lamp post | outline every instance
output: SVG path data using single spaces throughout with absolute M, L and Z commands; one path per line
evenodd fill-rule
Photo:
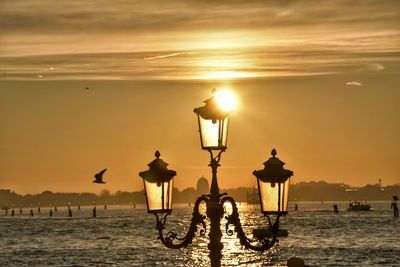
M 224 193 L 220 193 L 217 177 L 217 169 L 220 165 L 221 154 L 227 149 L 227 138 L 230 110 L 221 108 L 218 102 L 218 97 L 214 90 L 214 96 L 204 101 L 205 105 L 194 109 L 197 116 L 202 149 L 207 150 L 210 155 L 210 165 L 212 172 L 212 178 L 210 190 L 210 194 L 201 196 L 196 200 L 189 229 L 184 237 L 178 237 L 177 233 L 170 231 L 164 235 L 167 217 L 172 211 L 172 190 L 173 178 L 177 173 L 167 168 L 167 163 L 160 159 L 160 152 L 155 152 L 156 159 L 148 164 L 149 170 L 138 173 L 143 178 L 148 212 L 156 215 L 156 227 L 161 241 L 166 247 L 174 249 L 186 247 L 191 243 L 198 230 L 196 226 L 200 225 L 199 235 L 204 235 L 206 231 L 206 218 L 209 218 L 210 224 L 208 249 L 211 262 L 211 266 L 221 266 L 223 244 L 221 242 L 222 235 L 221 226 L 221 220 L 225 214 L 226 223 L 225 228 L 227 234 L 231 236 L 236 232 L 242 246 L 257 251 L 264 251 L 270 249 L 276 241 L 279 228 L 279 217 L 287 214 L 287 207 L 289 178 L 293 175 L 292 171 L 283 169 L 284 163 L 276 157 L 276 150 L 272 150 L 272 157 L 264 163 L 264 169 L 253 173 L 257 179 L 262 213 L 268 220 L 268 224 L 272 235 L 267 235 L 250 238 L 246 236 L 241 225 L 237 206 L 233 198 Z M 206 205 L 206 214 L 201 214 L 198 207 L 203 201 Z M 225 213 L 224 203 L 230 203 L 232 207 L 231 214 Z M 275 221 L 270 220 L 275 215 Z M 234 227 L 232 231 L 230 225 Z

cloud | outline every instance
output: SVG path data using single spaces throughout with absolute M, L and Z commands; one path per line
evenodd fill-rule
M 281 32 L 282 30 L 306 28 L 306 32 L 311 32 L 316 29 L 321 29 L 325 32 L 337 29 L 355 31 L 391 29 L 395 29 L 399 26 L 398 17 L 399 2 L 395 0 L 389 0 L 384 2 L 377 0 L 365 0 L 362 5 L 357 5 L 357 12 L 354 12 L 354 4 L 350 1 L 326 1 L 315 5 L 313 1 L 306 0 L 292 1 L 235 1 L 184 1 L 178 0 L 166 1 L 160 0 L 138 1 L 115 0 L 111 2 L 106 0 L 90 0 L 80 1 L 26 0 L 12 1 L 2 0 L 0 4 L 0 25 L 2 25 L 2 33 L 28 32 L 45 33 L 74 32 L 86 33 L 101 32 L 105 33 L 116 32 L 153 32 L 169 30 L 208 30 L 212 31 L 256 28 L 261 29 L 267 29 L 271 32 Z
M 285 1 L 219 1 L 215 3 L 211 1 L 179 0 L 165 1 L 161 0 L 137 1 L 116 0 L 112 2 L 105 0 L 69 1 L 37 0 L 0 0 L 0 22 L 1 28 L 0 70 L 7 79 L 29 79 L 38 72 L 48 79 L 69 79 L 90 77 L 132 79 L 190 79 L 194 77 L 238 76 L 251 77 L 267 77 L 329 75 L 343 73 L 400 72 L 400 21 L 398 15 L 400 1 L 364 0 L 355 13 L 353 3 L 343 0 L 322 2 L 317 6 L 311 0 Z
M 160 59 L 164 58 L 173 57 L 181 55 L 186 55 L 195 54 L 195 52 L 177 52 L 175 53 L 174 53 L 162 55 L 147 57 L 143 58 L 146 60 Z
M 350 82 L 346 82 L 346 86 L 362 86 L 362 83 L 361 82 L 353 81 L 348 81 Z
M 368 64 L 367 68 L 370 70 L 380 72 L 378 71 L 382 71 L 386 68 L 385 67 L 383 64 L 377 63 L 370 63 L 372 64 Z
M 365 68 L 367 62 L 376 62 L 377 58 L 391 58 L 390 65 L 391 73 L 400 73 L 400 59 L 400 52 L 386 53 L 343 53 L 339 51 L 321 51 L 317 48 L 308 50 L 287 46 L 278 48 L 267 47 L 249 48 L 215 49 L 205 49 L 194 52 L 178 52 L 169 50 L 154 52 L 89 53 L 24 56 L 12 57 L 8 56 L 0 57 L 0 74 L 0 80 L 28 80 L 37 79 L 38 74 L 43 76 L 42 78 L 53 80 L 101 79 L 142 80 L 173 80 L 234 78 L 263 77 L 288 77 L 348 74 L 370 74 L 370 70 Z M 352 86 L 363 86 L 360 82 L 350 81 L 345 85 Z M 166 60 L 172 56 L 174 60 Z

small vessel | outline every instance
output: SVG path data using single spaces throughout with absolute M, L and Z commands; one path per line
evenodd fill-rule
M 349 203 L 349 208 L 346 210 L 351 211 L 371 211 L 371 206 L 368 204 L 362 202 L 356 201 L 354 201 Z

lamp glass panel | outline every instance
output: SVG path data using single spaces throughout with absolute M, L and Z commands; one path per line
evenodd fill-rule
M 218 120 L 213 123 L 213 121 L 204 119 L 200 116 L 200 126 L 202 142 L 203 147 L 216 147 L 218 146 L 219 132 L 219 122 Z
M 146 194 L 146 199 L 149 212 L 163 212 L 172 210 L 172 195 L 173 179 L 168 182 L 159 183 L 144 181 L 145 190 Z
M 287 210 L 288 189 L 289 183 L 289 179 L 284 183 L 278 184 L 280 183 L 271 184 L 273 183 L 263 182 L 258 179 L 258 183 L 261 200 L 261 204 L 262 212 L 267 213 L 275 214 L 279 212 L 286 212 Z M 280 189 L 280 194 L 278 193 Z M 279 201 L 279 197 L 281 198 Z M 279 205 L 280 203 L 280 209 Z
M 270 183 L 264 182 L 260 180 L 258 180 L 258 184 L 259 188 L 261 205 L 262 212 L 277 212 L 278 206 L 278 187 L 276 183 L 274 187 L 272 187 Z
M 218 149 L 226 146 L 227 137 L 228 123 L 228 118 L 221 120 L 217 120 L 215 121 L 203 119 L 201 116 L 199 116 L 200 130 L 201 131 L 202 145 L 205 148 L 214 148 Z
M 286 212 L 288 211 L 288 199 L 289 187 L 289 183 L 290 179 L 289 179 L 284 183 L 283 184 L 283 188 L 282 186 L 283 194 L 283 199 L 281 211 Z
M 227 145 L 227 140 L 228 124 L 228 119 L 230 118 L 226 117 L 223 121 L 222 119 L 222 134 L 221 132 L 222 137 L 222 139 L 221 137 L 222 142 L 221 146 L 226 147 Z

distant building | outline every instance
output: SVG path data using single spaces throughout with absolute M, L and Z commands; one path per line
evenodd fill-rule
M 196 190 L 198 194 L 208 194 L 210 190 L 209 184 L 208 180 L 204 177 L 202 177 L 198 179 L 197 183 Z

